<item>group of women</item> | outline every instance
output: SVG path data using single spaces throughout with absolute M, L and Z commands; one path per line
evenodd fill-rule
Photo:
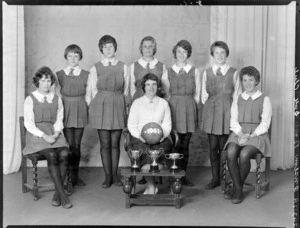
M 64 54 L 68 66 L 55 74 L 47 67 L 42 67 L 36 72 L 33 81 L 37 89 L 25 99 L 24 112 L 24 122 L 27 130 L 24 154 L 39 153 L 47 159 L 49 172 L 56 190 L 51 203 L 54 206 L 73 207 L 64 190 L 64 183 L 67 167 L 71 168 L 73 185 L 84 186 L 84 181 L 79 178 L 80 146 L 84 128 L 88 124 L 97 130 L 100 142 L 100 151 L 105 177 L 102 187 L 107 189 L 113 184 L 117 186 L 123 185 L 118 174 L 118 166 L 120 154 L 120 140 L 122 131 L 127 125 L 126 105 L 130 106 L 128 121 L 128 129 L 131 134 L 130 148 L 163 148 L 166 153 L 170 153 L 172 145 L 169 138 L 171 130 L 176 131 L 179 141 L 176 150 L 183 155 L 180 169 L 187 170 L 189 155 L 189 145 L 192 134 L 199 128 L 207 133 L 209 142 L 212 180 L 204 187 L 209 190 L 220 185 L 220 153 L 226 148 L 228 155 L 228 168 L 233 181 L 233 188 L 226 192 L 225 197 L 235 203 L 241 203 L 243 196 L 243 184 L 250 170 L 250 157 L 257 153 L 269 156 L 269 146 L 268 131 L 272 113 L 270 99 L 259 91 L 256 87 L 260 80 L 260 75 L 256 67 L 244 67 L 239 72 L 226 64 L 229 48 L 225 42 L 217 41 L 211 45 L 210 51 L 214 64 L 205 70 L 201 81 L 199 70 L 187 62 L 192 53 L 192 45 L 186 40 L 179 41 L 172 50 L 175 61 L 174 65 L 168 68 L 154 57 L 157 50 L 156 40 L 151 35 L 143 38 L 139 46 L 141 58 L 129 66 L 116 58 L 117 43 L 114 37 L 107 35 L 100 38 L 98 46 L 104 58 L 87 71 L 81 69 L 78 64 L 83 57 L 82 49 L 74 44 L 67 47 Z M 148 122 L 155 122 L 161 125 L 163 132 L 163 137 L 157 145 L 148 145 L 141 135 L 141 128 Z M 140 180 L 140 184 L 148 182 L 144 194 L 156 194 L 158 190 L 152 177 Z M 201 126 L 198 126 L 198 105 L 200 101 L 204 104 Z M 141 157 L 141 165 L 145 169 L 150 162 L 146 155 Z M 186 177 L 181 180 L 183 185 L 191 186 L 195 185 Z M 55 83 L 55 93 L 50 89 Z

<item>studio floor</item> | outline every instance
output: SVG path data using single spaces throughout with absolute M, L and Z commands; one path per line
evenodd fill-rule
M 38 201 L 34 201 L 31 193 L 22 193 L 21 186 L 21 172 L 3 176 L 3 226 L 14 225 L 79 225 L 83 226 L 88 225 L 146 226 L 144 225 L 159 226 L 216 226 L 231 227 L 235 226 L 272 227 L 293 227 L 293 209 L 294 193 L 293 170 L 279 171 L 270 171 L 270 191 L 266 193 L 259 199 L 255 198 L 254 186 L 248 186 L 244 187 L 245 196 L 243 202 L 237 206 L 224 198 L 220 187 L 209 191 L 203 188 L 209 182 L 211 175 L 209 167 L 190 167 L 187 174 L 195 184 L 194 188 L 184 186 L 182 193 L 182 206 L 179 210 L 171 206 L 133 206 L 127 209 L 125 207 L 125 195 L 121 187 L 113 186 L 107 190 L 100 187 L 104 177 L 103 169 L 99 167 L 85 167 L 80 169 L 80 175 L 87 185 L 83 187 L 75 187 L 70 199 L 73 205 L 72 209 L 65 209 L 61 207 L 54 207 L 50 204 L 54 191 L 38 193 L 40 197 Z M 40 181 L 44 183 L 51 183 L 47 168 L 39 168 Z M 167 191 L 168 179 L 163 179 L 163 185 L 159 185 L 159 193 Z M 255 174 L 251 173 L 246 182 L 255 183 Z M 141 192 L 145 186 L 139 184 L 136 190 Z M 31 177 L 31 170 L 28 170 L 29 180 Z

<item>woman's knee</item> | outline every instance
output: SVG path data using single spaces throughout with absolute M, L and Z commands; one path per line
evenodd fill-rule
M 229 160 L 236 159 L 238 156 L 239 150 L 239 146 L 237 144 L 233 143 L 229 143 L 227 147 L 227 159 Z
M 259 150 L 253 146 L 246 146 L 242 148 L 240 154 L 240 162 L 249 162 L 252 157 L 258 153 L 259 153 Z
M 67 159 L 69 155 L 69 151 L 66 147 L 65 149 L 62 149 L 59 153 L 60 160 L 61 159 Z

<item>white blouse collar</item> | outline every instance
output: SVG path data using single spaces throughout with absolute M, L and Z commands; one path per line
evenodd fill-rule
M 192 67 L 191 65 L 187 63 L 185 67 L 182 68 L 177 66 L 175 63 L 172 67 L 172 69 L 178 74 L 181 68 L 182 69 L 187 73 L 189 72 Z
M 243 92 L 241 96 L 242 96 L 243 99 L 248 100 L 250 96 L 252 99 L 253 100 L 254 100 L 261 96 L 262 94 L 263 93 L 259 90 L 257 90 L 254 94 L 250 95 L 246 93 L 246 91 Z
M 221 68 L 221 71 L 222 75 L 226 75 L 227 70 L 228 72 L 229 66 L 227 64 L 221 65 L 223 66 L 219 66 L 215 64 L 214 64 L 212 68 L 215 75 L 217 72 L 218 68 Z
M 147 62 L 141 57 L 138 61 L 139 64 L 144 68 L 146 68 L 147 64 L 149 63 L 149 68 L 151 69 L 155 68 L 155 66 L 158 62 L 159 61 L 155 58 L 149 62 L 148 62 Z
M 108 66 L 110 61 L 111 65 L 115 66 L 118 62 L 119 61 L 115 58 L 111 59 L 105 58 L 102 60 L 101 61 L 104 66 Z
M 158 99 L 158 97 L 156 96 L 152 99 L 154 100 L 152 100 L 145 95 L 144 96 L 143 95 L 145 102 L 150 103 L 155 103 Z
M 52 101 L 54 97 L 54 93 L 52 92 L 50 92 L 46 95 L 41 94 L 38 90 L 36 90 L 33 92 L 32 93 L 38 101 L 43 103 L 44 101 L 44 97 L 46 97 L 48 103 L 52 103 Z
M 81 68 L 77 65 L 78 66 L 74 67 L 69 66 L 64 69 L 65 74 L 68 75 L 69 75 L 69 74 L 72 68 L 73 69 L 75 70 L 73 72 L 74 76 L 79 76 L 81 71 Z

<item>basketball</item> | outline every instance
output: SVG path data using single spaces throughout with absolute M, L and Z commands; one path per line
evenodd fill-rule
M 150 122 L 150 123 L 145 124 L 142 129 L 141 134 L 142 138 L 146 141 L 146 143 L 151 145 L 159 143 L 159 142 L 163 136 L 163 131 L 160 125 L 154 122 Z

